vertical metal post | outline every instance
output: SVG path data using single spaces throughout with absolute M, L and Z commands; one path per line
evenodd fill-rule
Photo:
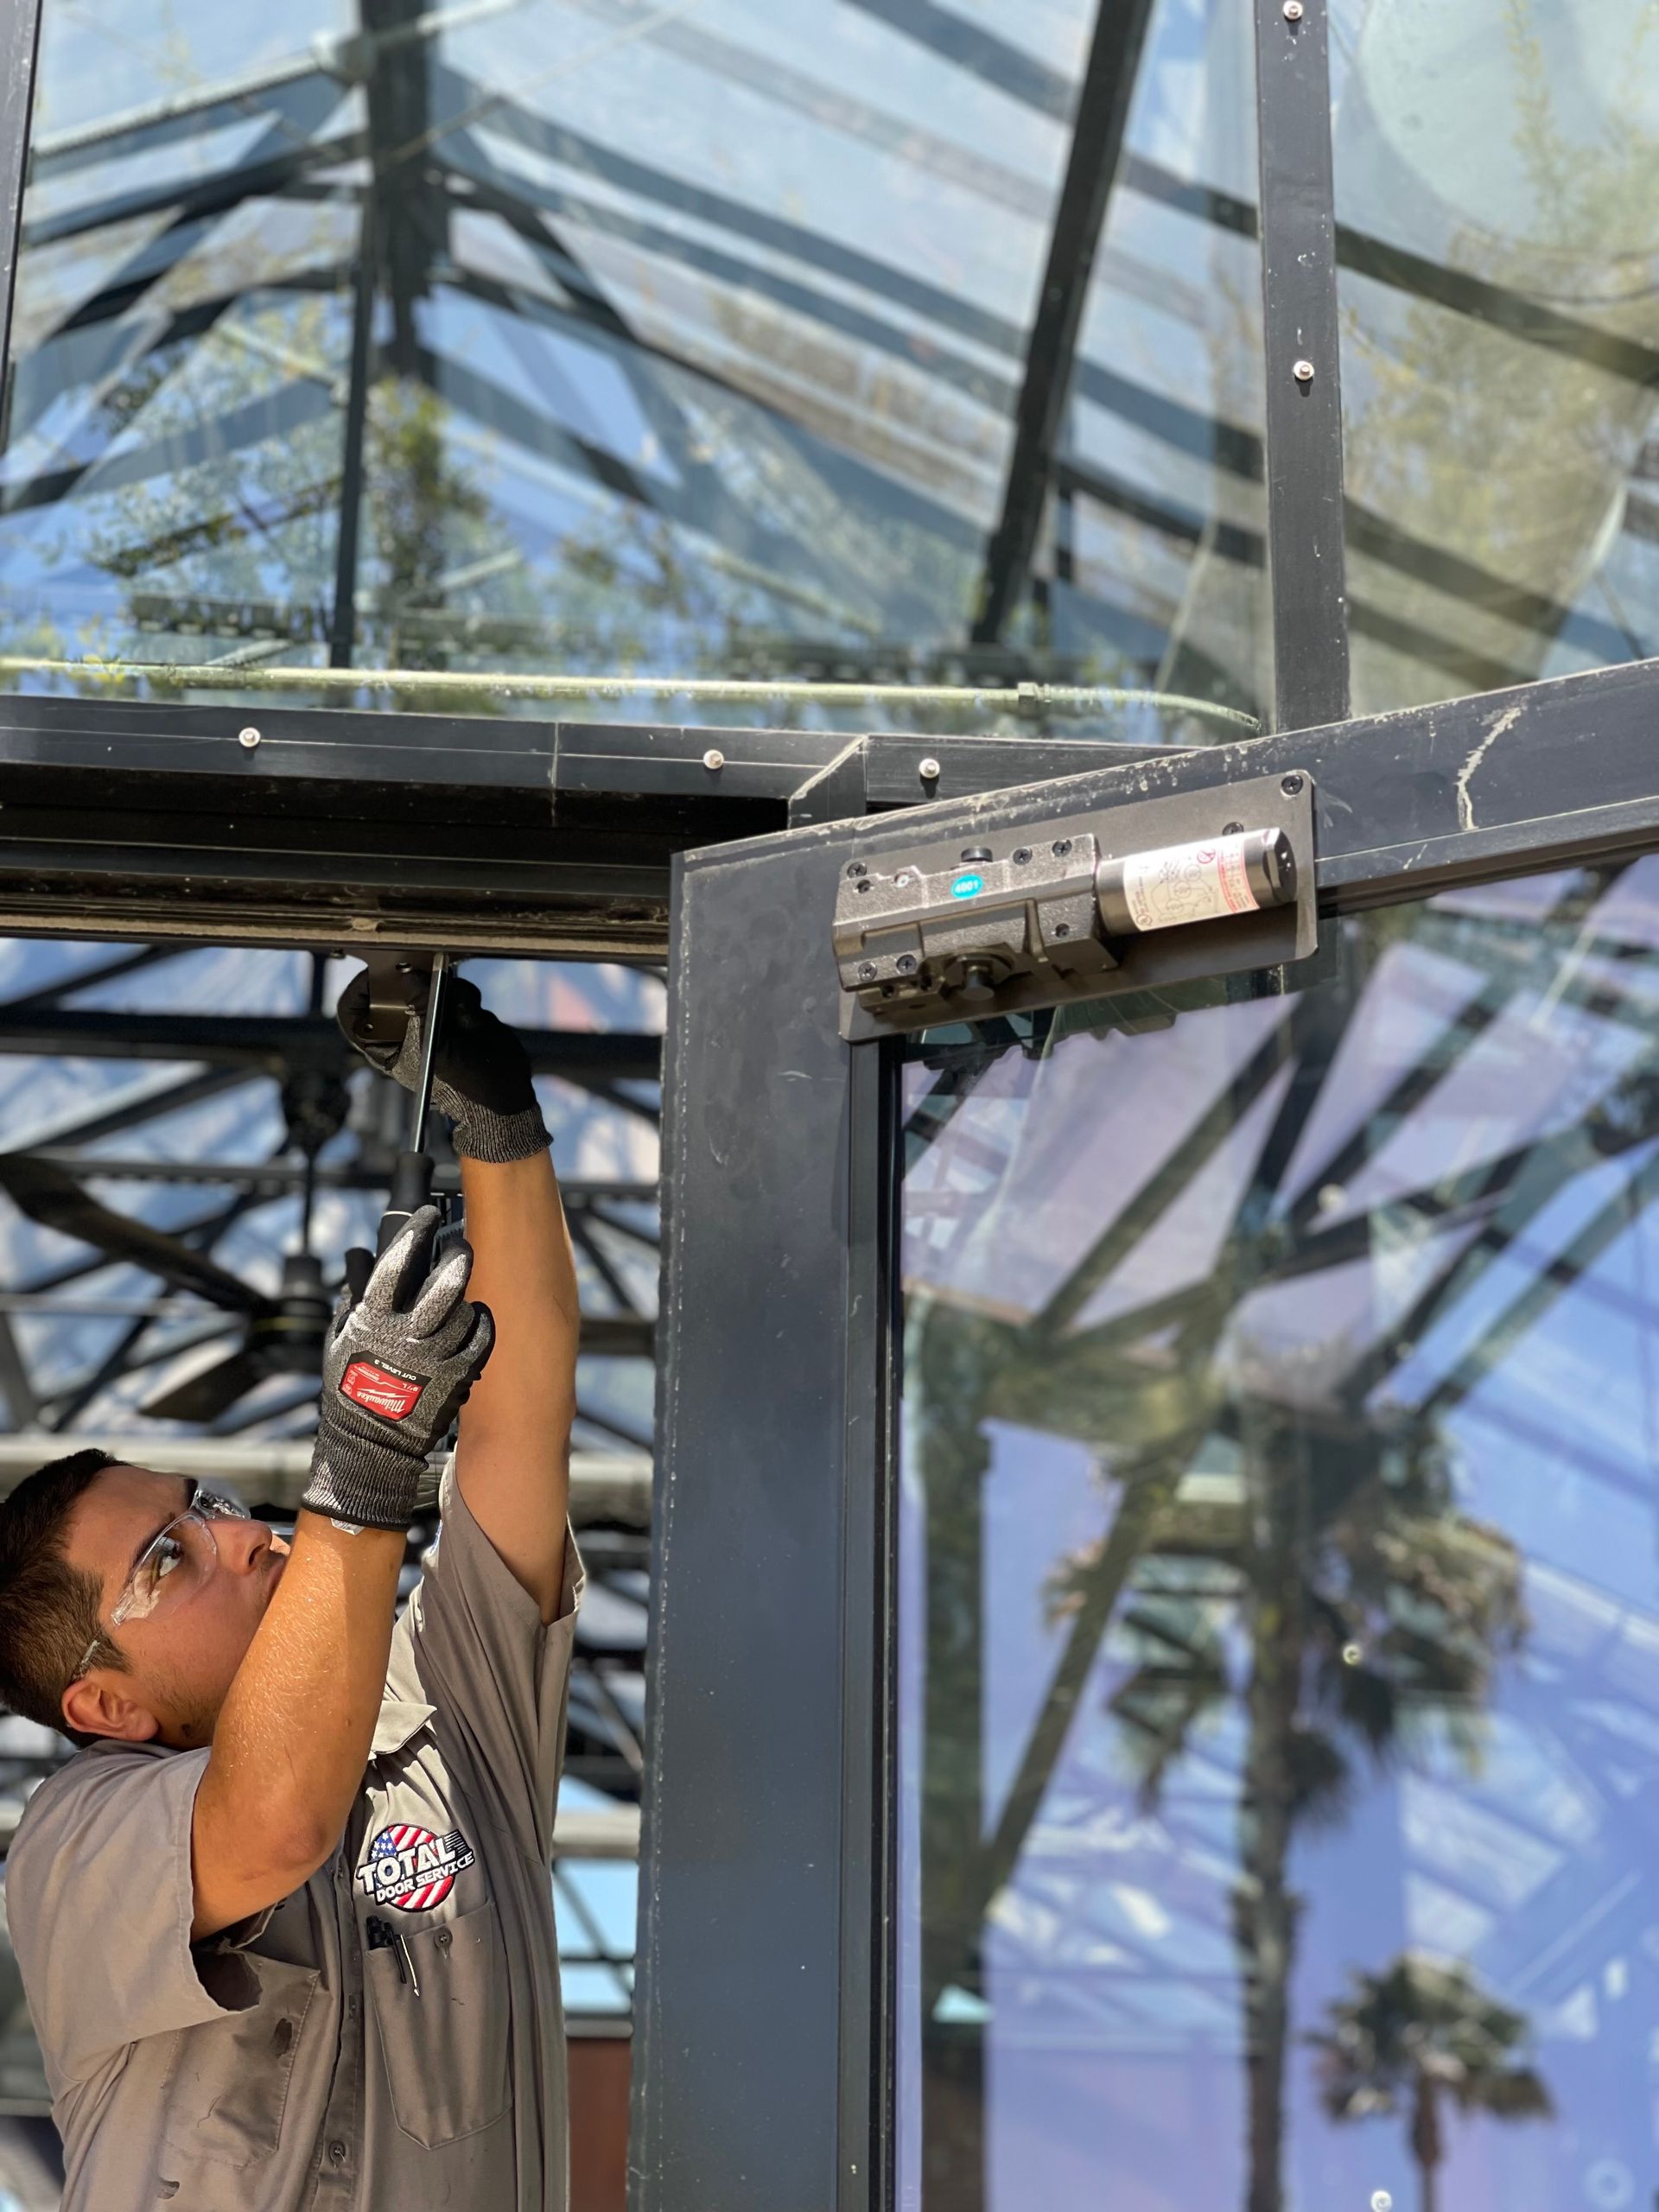
M 329 665 L 337 669 L 352 667 L 356 645 L 357 619 L 356 599 L 368 406 L 373 346 L 372 330 L 376 294 L 375 274 L 378 194 L 372 174 L 365 188 L 359 227 L 359 255 L 353 286 L 353 330 L 346 413 L 343 425 L 340 498 L 337 528 L 335 584 L 331 622 Z
M 842 1707 L 841 1871 L 841 2019 L 836 2212 L 886 2212 L 894 2202 L 893 2183 L 896 1745 L 893 1651 L 895 1636 L 897 1341 L 896 1255 L 899 1066 L 895 1046 L 880 1044 L 853 1048 L 847 1078 L 847 1324 L 842 1527 Z
M 0 438 L 3 438 L 10 386 L 11 335 L 16 270 L 20 251 L 23 192 L 27 168 L 42 0 L 5 0 L 0 6 Z
M 1255 0 L 1266 400 L 1266 478 L 1277 728 L 1302 728 L 1344 719 L 1350 711 L 1350 686 L 1344 530 L 1344 474 L 1333 175 L 1328 56 L 1327 0 Z

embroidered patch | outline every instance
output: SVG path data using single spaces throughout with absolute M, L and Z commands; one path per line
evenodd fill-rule
M 430 1910 L 448 1897 L 457 1877 L 475 1863 L 475 1854 L 458 1828 L 441 1837 L 416 1825 L 398 1824 L 382 1828 L 370 1845 L 368 1856 L 356 1871 L 355 1880 L 365 1897 L 374 1903 L 410 1911 Z
M 396 1421 L 406 1418 L 418 1402 L 424 1383 L 421 1379 L 408 1376 L 365 1360 L 357 1360 L 347 1368 L 340 1383 L 340 1393 L 359 1405 Z

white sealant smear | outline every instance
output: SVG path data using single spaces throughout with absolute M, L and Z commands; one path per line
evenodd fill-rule
M 1471 779 L 1494 743 L 1520 720 L 1522 709 L 1519 704 L 1506 710 L 1495 721 L 1485 737 L 1471 752 L 1455 782 L 1460 827 L 1465 831 L 1472 831 L 1478 827 L 1469 791 Z

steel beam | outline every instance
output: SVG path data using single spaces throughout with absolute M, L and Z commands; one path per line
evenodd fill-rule
M 8 0 L 0 11 L 0 446 L 3 446 L 10 381 L 10 346 L 17 264 L 21 245 L 22 200 L 28 166 L 35 72 L 38 54 L 41 0 Z
M 133 1431 L 97 1435 L 24 1430 L 0 1435 L 0 1496 L 25 1475 L 57 1456 L 95 1444 L 124 1462 L 158 1471 L 206 1478 L 218 1476 L 268 1503 L 296 1506 L 310 1470 L 313 1441 L 245 1441 Z M 575 1451 L 571 1453 L 570 1490 L 572 1525 L 618 1522 L 638 1529 L 649 1525 L 652 1467 L 649 1454 Z M 443 1454 L 429 1462 L 433 1481 L 442 1466 Z
M 1055 213 L 1046 268 L 1029 336 L 1001 512 L 988 550 L 981 602 L 971 635 L 976 645 L 994 645 L 1000 640 L 1024 593 L 1039 538 L 1097 249 L 1126 132 L 1152 0 L 1100 0 L 1093 39 L 1074 119 L 1070 156 Z
M 0 1007 L 0 1053 L 56 1055 L 119 1059 L 190 1061 L 281 1072 L 298 1064 L 324 1063 L 348 1071 L 361 1064 L 332 1016 L 194 1014 L 184 1008 L 150 1012 L 44 1007 L 16 1013 Z M 655 1081 L 660 1073 L 661 1039 L 649 1033 L 519 1029 L 533 1071 L 578 1082 Z
M 1339 323 L 1325 0 L 1255 0 L 1260 185 L 1268 556 L 1275 676 L 1275 727 L 1287 729 L 1338 721 L 1348 714 L 1350 700 L 1346 599 Z

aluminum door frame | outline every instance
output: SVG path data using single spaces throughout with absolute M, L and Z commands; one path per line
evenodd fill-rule
M 630 2206 L 642 2212 L 891 2212 L 893 1999 L 893 1630 L 897 1070 L 892 1046 L 842 1044 L 830 929 L 842 870 L 938 836 L 986 841 L 1065 815 L 1271 774 L 1312 777 L 1320 914 L 1333 917 L 1489 880 L 1659 850 L 1659 661 L 1382 716 L 1164 756 L 967 799 L 815 826 L 683 856 L 676 867 L 664 1086 L 664 1259 Z

